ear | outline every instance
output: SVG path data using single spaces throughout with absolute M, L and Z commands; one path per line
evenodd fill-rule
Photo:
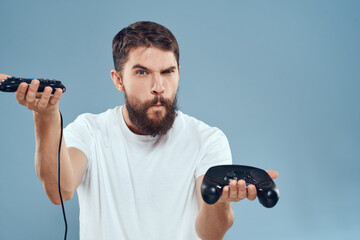
M 124 91 L 124 88 L 123 81 L 119 73 L 115 70 L 111 70 L 110 74 L 114 84 L 116 88 L 120 91 Z

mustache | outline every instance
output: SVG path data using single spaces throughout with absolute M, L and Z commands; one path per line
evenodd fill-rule
M 167 100 L 164 100 L 166 99 L 162 96 L 155 96 L 153 100 L 150 102 L 152 106 L 153 105 L 154 105 L 160 102 L 160 104 L 164 105 L 165 104 Z M 169 99 L 168 101 L 170 101 Z
M 160 103 L 162 105 L 169 106 L 167 105 L 171 106 L 172 105 L 172 101 L 170 99 L 166 99 L 162 96 L 156 96 L 152 99 L 154 100 L 152 100 L 147 103 L 148 107 L 149 107 L 156 104 Z

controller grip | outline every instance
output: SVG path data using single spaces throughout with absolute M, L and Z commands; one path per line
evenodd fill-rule
M 203 200 L 208 204 L 213 204 L 217 202 L 220 197 L 222 193 L 222 188 L 220 187 L 216 187 L 218 186 L 214 184 L 214 182 L 209 181 L 209 179 L 208 178 L 204 178 L 201 187 L 201 192 Z
M 264 189 L 260 188 L 257 189 L 257 194 L 259 202 L 265 207 L 270 208 L 274 207 L 277 203 L 279 199 L 280 195 L 279 191 L 275 184 L 276 183 L 272 183 L 274 184 L 273 188 Z

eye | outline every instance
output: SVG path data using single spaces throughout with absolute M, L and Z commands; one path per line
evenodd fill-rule
M 138 70 L 137 73 L 139 75 L 145 75 L 148 73 L 144 70 Z
M 174 72 L 174 69 L 169 69 L 162 72 L 165 74 L 169 74 Z

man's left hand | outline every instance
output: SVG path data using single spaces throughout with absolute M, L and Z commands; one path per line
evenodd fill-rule
M 219 203 L 232 202 L 237 202 L 246 198 L 247 198 L 251 201 L 255 200 L 257 195 L 257 191 L 255 186 L 251 184 L 247 186 L 245 180 L 241 180 L 237 181 L 236 180 L 232 180 L 229 185 L 224 187 L 220 198 L 218 201 Z M 266 171 L 270 176 L 272 179 L 276 179 L 278 176 L 278 172 L 276 171 L 275 171 L 270 170 Z

